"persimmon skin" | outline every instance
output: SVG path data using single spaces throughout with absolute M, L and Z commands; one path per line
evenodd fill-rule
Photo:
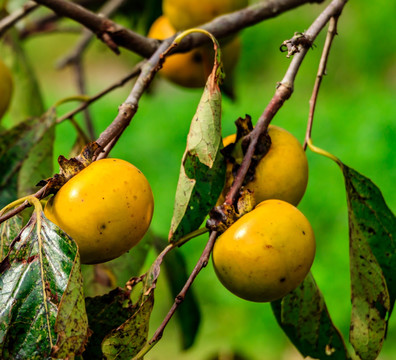
M 260 161 L 256 167 L 254 179 L 244 186 L 253 192 L 253 196 L 256 204 L 269 199 L 278 199 L 286 201 L 297 207 L 304 194 L 308 183 L 308 162 L 303 148 L 294 135 L 282 128 L 271 124 L 268 129 L 269 136 L 271 137 L 271 145 L 268 152 Z M 236 141 L 236 135 L 232 134 L 223 139 L 224 147 Z M 231 185 L 233 180 L 231 171 L 228 171 L 228 178 L 226 184 Z M 227 189 L 225 188 L 223 192 L 223 198 Z
M 159 73 L 168 80 L 183 87 L 192 88 L 204 87 L 208 77 L 211 73 L 214 61 L 214 53 L 213 46 L 209 45 L 205 45 L 194 49 L 186 53 L 174 54 L 167 57 Z M 227 75 L 232 73 L 238 61 L 241 46 L 239 37 L 236 36 L 221 47 L 224 70 Z M 148 33 L 148 37 L 163 40 L 173 35 L 177 32 L 165 16 L 160 16 L 152 25 Z
M 242 9 L 248 5 L 248 0 L 169 0 L 163 0 L 163 12 L 169 19 L 172 25 L 177 31 L 184 30 L 201 25 L 220 15 Z
M 151 187 L 142 172 L 129 162 L 119 159 L 103 159 L 94 162 L 70 179 L 47 203 L 44 210 L 45 216 L 75 240 L 79 248 L 81 263 L 88 264 L 102 263 L 118 257 L 133 247 L 142 239 L 149 227 L 153 215 L 154 203 Z
M 280 200 L 268 200 L 261 203 L 253 210 L 239 219 L 216 240 L 213 251 L 213 263 L 216 274 L 222 284 L 232 293 L 243 299 L 256 302 L 267 302 L 276 300 L 281 298 L 297 287 L 302 282 L 309 271 L 313 262 L 316 248 L 314 235 L 311 225 L 304 215 L 295 206 Z
M 1 59 L 0 60 L 0 119 L 1 119 L 7 110 L 11 101 L 13 90 L 13 80 L 11 72 Z

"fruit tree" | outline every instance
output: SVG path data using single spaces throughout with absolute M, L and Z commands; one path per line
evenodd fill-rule
M 0 359 L 175 359 L 182 360 L 241 359 L 253 360 L 304 359 L 362 360 L 393 359 L 396 349 L 396 321 L 392 313 L 396 297 L 396 219 L 391 209 L 395 209 L 395 67 L 393 3 L 338 0 L 138 0 L 4 0 L 0 5 Z

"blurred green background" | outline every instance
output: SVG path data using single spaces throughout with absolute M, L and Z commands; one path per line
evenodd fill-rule
M 333 153 L 345 163 L 371 179 L 381 189 L 389 207 L 395 211 L 396 155 L 396 48 L 395 2 L 362 0 L 348 2 L 342 15 L 319 96 L 313 131 L 313 143 Z M 202 313 L 202 321 L 196 343 L 189 351 L 181 352 L 177 322 L 172 319 L 158 345 L 147 355 L 146 359 L 206 360 L 218 352 L 228 353 L 237 352 L 249 359 L 260 360 L 289 360 L 302 358 L 279 328 L 271 312 L 270 305 L 247 302 L 237 298 L 224 289 L 218 281 L 210 262 L 194 283 L 192 288 L 199 301 Z M 155 208 L 152 229 L 156 234 L 167 237 L 173 209 L 174 195 L 189 125 L 203 90 L 182 89 L 158 77 L 147 94 L 142 97 L 137 115 L 110 155 L 126 159 L 141 169 L 151 183 L 155 199 Z M 334 322 L 347 340 L 350 320 L 350 284 L 349 277 L 347 208 L 342 174 L 338 167 L 328 159 L 307 151 L 310 168 L 310 178 L 307 191 L 299 207 L 312 223 L 317 239 L 317 253 L 312 271 L 323 294 Z M 319 5 L 307 5 L 245 30 L 240 34 L 242 39 L 242 54 L 235 73 L 236 100 L 223 99 L 223 135 L 234 132 L 234 120 L 249 113 L 255 123 L 274 93 L 276 83 L 282 79 L 290 61 L 279 49 L 281 42 L 292 37 L 294 31 L 305 31 L 329 2 Z M 75 34 L 57 34 L 33 36 L 24 42 L 39 80 L 46 107 L 65 97 L 77 94 L 71 68 L 57 72 L 54 65 L 75 43 L 78 38 Z M 309 52 L 297 77 L 293 96 L 285 104 L 272 122 L 292 132 L 302 142 L 304 138 L 311 94 L 326 31 L 315 42 L 316 46 Z M 92 95 L 121 78 L 129 71 L 138 58 L 124 50 L 118 58 L 96 40 L 84 58 L 87 74 L 88 94 Z M 104 130 L 117 114 L 117 108 L 125 99 L 132 87 L 129 83 L 90 106 L 97 134 Z M 173 302 L 164 276 L 160 276 L 150 330 L 151 335 L 160 323 Z M 68 155 L 77 135 L 70 123 L 66 122 L 57 127 L 55 155 Z M 194 266 L 208 238 L 204 235 L 191 241 L 179 250 L 185 255 L 190 271 Z M 388 336 L 379 359 L 396 359 L 396 317 L 390 320 Z M 76 105 L 68 104 L 58 108 L 59 116 Z M 155 255 L 153 251 L 144 265 L 147 269 Z M 118 20 L 128 24 L 124 16 Z

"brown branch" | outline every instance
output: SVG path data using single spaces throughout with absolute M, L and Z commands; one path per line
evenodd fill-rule
M 225 198 L 225 204 L 229 205 L 233 204 L 238 194 L 250 165 L 260 135 L 266 131 L 272 119 L 283 104 L 292 94 L 294 85 L 294 81 L 303 60 L 310 47 L 317 36 L 323 28 L 329 21 L 333 17 L 339 16 L 343 8 L 348 0 L 333 0 L 317 18 L 309 28 L 303 35 L 307 41 L 304 46 L 299 44 L 298 51 L 294 56 L 290 64 L 282 81 L 280 82 L 274 95 L 270 102 L 258 120 L 254 129 L 249 135 L 250 143 L 243 160 L 232 185 Z
M 306 149 L 308 140 L 311 138 L 312 127 L 316 104 L 319 91 L 322 80 L 326 72 L 327 63 L 332 43 L 337 32 L 337 28 L 338 16 L 333 16 L 330 21 L 326 39 L 325 43 L 321 57 L 316 79 L 314 86 L 313 92 L 311 98 L 309 102 L 310 106 L 309 116 L 305 138 L 303 148 Z
M 35 0 L 36 2 L 49 8 L 60 16 L 64 16 L 74 20 L 83 25 L 94 33 L 114 51 L 117 52 L 118 50 L 117 46 L 124 47 L 146 57 L 148 57 L 152 55 L 158 46 L 158 42 L 153 39 L 149 39 L 113 22 L 113 21 L 98 15 L 79 5 L 65 0 Z
M 165 328 L 175 313 L 180 304 L 183 302 L 188 291 L 195 279 L 203 268 L 207 266 L 215 241 L 218 235 L 216 231 L 212 231 L 210 235 L 207 243 L 197 263 L 189 277 L 187 281 L 178 295 L 177 295 L 173 304 L 166 316 L 160 325 L 155 332 L 153 336 L 139 352 L 132 360 L 137 360 L 142 358 L 162 337 Z M 173 244 L 167 246 L 165 249 L 166 251 Z
M 33 2 L 29 1 L 20 8 L 6 17 L 0 20 L 0 39 L 4 33 L 16 23 L 23 18 L 33 11 L 38 8 L 39 5 Z
M 142 95 L 153 79 L 155 74 L 159 69 L 158 65 L 162 57 L 162 53 L 168 48 L 175 37 L 171 37 L 163 42 L 161 44 L 151 57 L 142 65 L 140 74 L 131 91 L 124 103 L 120 105 L 118 114 L 111 124 L 109 125 L 96 141 L 100 147 L 96 153 L 97 157 L 99 154 L 114 138 L 119 137 L 129 124 L 132 118 L 135 114 L 138 108 L 138 103 Z
M 88 29 L 84 28 L 81 36 L 74 48 L 66 55 L 62 59 L 58 61 L 57 67 L 60 69 L 68 65 L 72 64 L 81 59 L 82 54 L 89 44 L 95 35 Z M 111 17 L 118 8 L 124 4 L 126 0 L 109 0 L 99 9 L 98 14 L 103 17 Z
M 113 43 L 136 53 L 146 58 L 151 56 L 158 46 L 159 41 L 144 37 L 109 20 L 99 16 L 92 12 L 80 6 L 64 0 L 34 0 L 37 2 L 51 9 L 59 15 L 68 17 L 80 23 L 92 31 L 103 40 L 105 35 L 110 38 Z M 324 0 L 311 1 L 313 0 L 269 0 L 264 2 L 258 3 L 239 11 L 221 16 L 202 26 L 205 29 L 210 32 L 217 38 L 221 38 L 258 23 L 266 19 L 275 17 L 282 13 L 307 3 L 317 2 L 319 3 Z M 190 35 L 183 40 L 183 44 L 177 48 L 178 52 L 185 51 L 209 41 L 209 39 L 204 35 L 196 33 Z

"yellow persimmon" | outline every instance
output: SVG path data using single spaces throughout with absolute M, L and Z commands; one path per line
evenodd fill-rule
M 305 152 L 297 139 L 289 132 L 275 125 L 269 125 L 268 132 L 272 142 L 269 151 L 260 161 L 256 167 L 254 179 L 244 186 L 253 192 L 253 196 L 256 204 L 268 199 L 280 199 L 295 205 L 299 203 L 305 192 L 308 181 L 308 163 Z M 227 136 L 223 141 L 225 146 L 236 141 L 235 134 Z M 228 171 L 228 179 L 227 183 L 229 187 L 233 180 L 231 171 Z M 229 189 L 225 188 L 222 195 Z
M 212 69 L 214 60 L 214 53 L 213 46 L 209 45 L 205 45 L 194 49 L 186 53 L 174 54 L 167 57 L 160 72 L 162 76 L 174 83 L 186 87 L 195 88 L 204 86 Z M 222 53 L 222 59 L 226 76 L 231 74 L 239 58 L 240 50 L 240 41 L 239 37 L 235 37 L 221 47 Z M 165 16 L 161 16 L 153 23 L 148 33 L 148 37 L 162 40 L 175 34 L 176 31 Z
M 171 0 L 163 0 L 163 12 L 169 19 L 171 23 L 176 30 L 183 30 L 201 25 L 220 15 L 238 10 L 247 6 L 249 0 Z
M 273 301 L 282 297 L 297 287 L 303 280 L 308 273 L 314 260 L 315 250 L 315 239 L 313 231 L 309 222 L 303 214 L 294 206 L 281 200 L 268 200 L 261 203 L 253 210 L 239 219 L 217 239 L 213 251 L 213 261 L 215 272 L 223 285 L 234 294 L 244 299 L 257 302 L 264 302 Z
M 47 218 L 57 225 L 78 243 L 82 263 L 91 264 L 105 262 L 115 258 L 129 250 L 141 240 L 148 229 L 152 218 L 154 203 L 151 188 L 143 173 L 133 165 L 126 161 L 119 159 L 103 159 L 94 162 L 73 177 L 47 202 L 44 212 Z

